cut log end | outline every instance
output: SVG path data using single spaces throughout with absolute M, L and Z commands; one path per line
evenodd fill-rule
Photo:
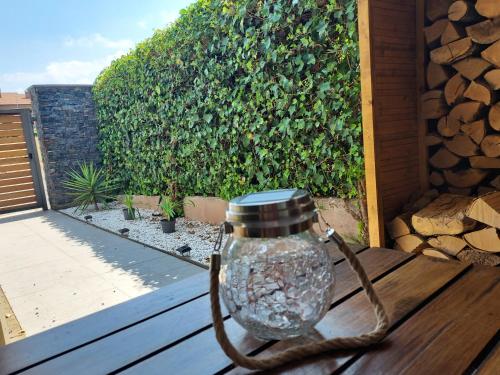
M 446 235 L 456 235 L 474 229 L 476 221 L 465 216 L 466 211 L 472 201 L 473 198 L 450 194 L 442 194 L 427 206 L 421 210 L 412 215 L 412 224 L 414 229 L 423 236 Z
M 494 158 L 499 157 L 500 157 L 500 135 L 495 134 L 493 135 L 489 135 L 485 137 L 481 143 L 481 149 L 486 156 Z
M 433 248 L 427 248 L 422 250 L 422 254 L 426 256 L 432 257 L 440 259 L 450 260 L 454 258 L 446 254 L 445 253 Z
M 491 227 L 480 230 L 464 234 L 463 238 L 470 246 L 476 249 L 493 253 L 500 253 L 500 239 L 496 229 Z
M 457 253 L 457 258 L 463 262 L 468 263 L 489 266 L 498 266 L 500 263 L 500 256 L 490 253 L 476 250 L 472 249 L 465 249 L 458 254 Z
M 450 170 L 446 170 L 443 172 L 446 182 L 450 185 L 457 188 L 469 188 L 477 186 L 483 180 L 487 177 L 488 173 L 487 171 L 480 169 L 471 168 L 454 172 Z

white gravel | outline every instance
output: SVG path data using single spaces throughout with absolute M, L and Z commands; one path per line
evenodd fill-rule
M 60 210 L 63 212 L 84 221 L 84 216 L 88 215 L 92 215 L 92 224 L 117 233 L 119 229 L 126 228 L 130 229 L 129 238 L 139 241 L 145 244 L 149 245 L 180 255 L 175 250 L 184 245 L 188 245 L 191 247 L 190 258 L 198 262 L 208 265 L 210 260 L 208 258 L 212 252 L 214 244 L 218 235 L 219 227 L 201 222 L 188 220 L 184 218 L 177 218 L 176 223 L 176 232 L 169 234 L 163 234 L 159 221 L 162 217 L 153 217 L 153 210 L 143 209 L 139 209 L 141 217 L 131 221 L 124 219 L 122 210 L 124 206 L 117 204 L 113 204 L 106 208 L 97 211 L 89 209 L 83 213 L 75 212 L 75 208 L 71 208 Z M 227 238 L 226 234 L 223 241 L 223 245 Z

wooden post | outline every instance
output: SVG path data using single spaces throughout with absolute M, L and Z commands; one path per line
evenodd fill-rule
M 359 37 L 361 80 L 362 120 L 365 163 L 366 190 L 370 247 L 381 247 L 385 244 L 384 233 L 384 228 L 382 212 L 382 203 L 377 188 L 377 161 L 376 136 L 374 127 L 373 104 L 372 70 L 370 20 L 370 4 L 369 0 L 359 0 L 358 5 L 358 21 Z

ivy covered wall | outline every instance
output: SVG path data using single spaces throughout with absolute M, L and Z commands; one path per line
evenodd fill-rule
M 133 51 L 112 63 L 96 80 L 93 91 L 97 107 L 103 161 L 113 175 L 123 182 L 125 190 L 138 194 L 160 194 L 173 186 L 183 195 L 216 195 L 227 199 L 249 191 L 285 187 L 306 187 L 319 196 L 355 197 L 357 193 L 357 184 L 363 173 L 356 12 L 356 0 L 201 0 L 184 10 L 176 22 L 138 45 Z

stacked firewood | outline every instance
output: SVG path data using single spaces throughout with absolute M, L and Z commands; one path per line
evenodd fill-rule
M 428 24 L 424 30 L 425 39 L 428 49 L 428 63 L 426 69 L 426 80 L 428 92 L 423 93 L 421 111 L 428 124 L 426 144 L 429 148 L 429 161 L 431 168 L 430 183 L 443 192 L 466 195 L 491 191 L 492 187 L 486 187 L 498 174 L 500 167 L 500 86 L 500 0 L 427 0 L 425 12 Z
M 500 264 L 500 239 L 499 235 L 500 223 L 500 191 L 487 193 L 476 198 L 461 195 L 445 193 L 441 194 L 435 189 L 429 191 L 417 200 L 407 205 L 405 213 L 398 216 L 387 225 L 388 233 L 395 241 L 395 248 L 408 252 L 417 253 L 447 259 L 457 258 L 465 262 L 496 266 Z M 497 179 L 500 184 L 500 178 Z

